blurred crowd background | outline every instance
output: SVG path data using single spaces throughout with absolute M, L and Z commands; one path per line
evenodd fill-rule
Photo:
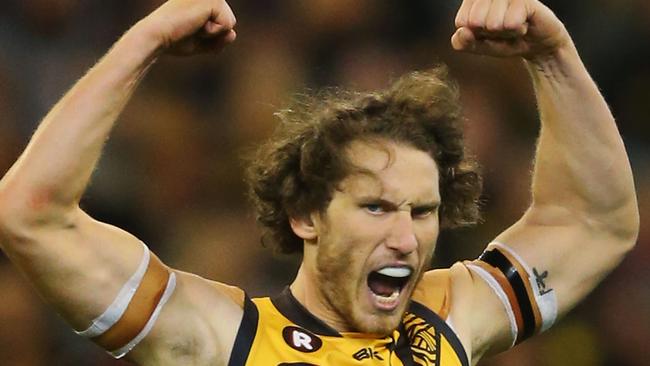
M 433 266 L 447 266 L 458 260 L 477 257 L 487 242 L 517 219 L 528 205 L 531 162 L 538 125 L 533 95 L 521 62 L 453 53 L 449 44 L 455 13 L 461 0 L 382 0 L 234 0 L 230 3 L 238 18 L 238 41 L 221 56 L 159 59 L 120 118 L 82 205 L 95 217 L 129 230 L 147 243 L 168 265 L 244 288 L 252 295 L 274 294 L 289 283 L 297 267 L 297 258 L 275 257 L 260 245 L 252 213 L 244 196 L 242 155 L 269 134 L 276 122 L 272 112 L 287 105 L 296 92 L 334 86 L 364 90 L 379 88 L 403 73 L 445 62 L 460 83 L 469 145 L 482 163 L 486 181 L 484 213 L 485 223 L 476 227 L 442 234 Z M 58 99 L 136 21 L 157 7 L 162 0 L 1 0 L 0 5 L 0 175 L 4 174 L 21 152 L 38 123 Z M 650 3 L 646 0 L 547 1 L 570 30 L 586 64 L 615 113 L 633 165 L 642 218 L 650 214 L 650 90 Z M 580 306 L 549 332 L 480 365 L 581 366 L 650 366 L 650 226 L 642 224 L 638 245 L 617 270 Z M 113 360 L 97 347 L 73 334 L 59 317 L 46 307 L 17 271 L 0 254 L 0 366 L 79 365 L 121 365 L 127 362 Z

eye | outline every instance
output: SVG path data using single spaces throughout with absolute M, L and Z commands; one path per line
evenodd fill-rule
M 379 215 L 385 213 L 386 211 L 383 205 L 376 203 L 370 203 L 368 204 L 364 204 L 363 203 L 362 208 L 369 213 L 375 215 Z
M 425 218 L 430 216 L 436 212 L 438 208 L 437 206 L 424 206 L 420 207 L 416 207 L 412 209 L 411 214 L 413 218 Z

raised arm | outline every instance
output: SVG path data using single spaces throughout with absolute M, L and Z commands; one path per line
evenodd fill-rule
M 452 46 L 458 50 L 503 57 L 523 57 L 534 85 L 541 119 L 541 129 L 536 154 L 532 188 L 532 203 L 522 218 L 498 237 L 488 248 L 477 265 L 471 266 L 469 272 L 474 309 L 489 309 L 474 311 L 467 328 L 473 353 L 477 358 L 488 350 L 511 344 L 513 335 L 520 341 L 529 336 L 545 329 L 558 317 L 564 314 L 589 293 L 622 259 L 636 242 L 639 220 L 632 174 L 624 146 L 609 108 L 586 70 L 566 29 L 551 10 L 537 0 L 464 0 L 456 19 L 457 32 L 452 37 Z M 501 301 L 494 295 L 492 287 L 509 283 L 511 288 L 501 293 Z M 508 302 L 514 310 L 504 311 Z M 459 291 L 467 291 L 467 286 L 460 285 Z M 489 278 L 493 279 L 491 287 L 487 285 Z
M 117 228 L 95 221 L 79 208 L 79 202 L 115 121 L 149 67 L 161 53 L 188 54 L 210 51 L 216 52 L 235 39 L 235 19 L 228 5 L 223 0 L 170 0 L 134 26 L 114 46 L 63 98 L 45 117 L 22 155 L 0 182 L 0 245 L 10 259 L 34 284 L 43 297 L 78 330 L 106 327 L 93 322 L 109 308 L 113 309 L 117 298 L 128 299 L 127 281 L 139 288 L 120 321 L 122 329 L 134 326 L 125 323 L 142 321 L 131 317 L 137 307 L 147 308 L 168 300 L 165 296 L 174 285 L 174 275 L 153 256 L 147 258 L 148 250 L 133 236 Z M 114 329 L 99 337 L 94 330 L 85 333 L 110 351 L 120 345 L 120 338 L 127 336 Z

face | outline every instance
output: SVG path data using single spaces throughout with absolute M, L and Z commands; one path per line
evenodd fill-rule
M 345 179 L 334 193 L 330 204 L 324 213 L 314 215 L 312 219 L 317 235 L 316 243 L 305 247 L 305 260 L 312 260 L 320 296 L 330 314 L 324 318 L 340 322 L 338 329 L 379 334 L 388 334 L 398 326 L 415 286 L 432 256 L 439 230 L 438 208 L 440 201 L 437 166 L 429 154 L 406 145 L 390 143 L 372 144 L 357 142 L 349 146 L 348 153 L 354 165 L 368 170 L 373 174 L 354 174 Z

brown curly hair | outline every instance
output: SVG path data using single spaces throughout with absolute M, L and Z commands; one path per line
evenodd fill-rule
M 426 72 L 414 72 L 401 77 L 384 90 L 363 93 L 337 90 L 329 90 L 313 95 L 304 95 L 298 98 L 292 107 L 275 113 L 281 122 L 270 139 L 257 149 L 250 162 L 246 177 L 249 188 L 249 195 L 255 207 L 257 220 L 262 226 L 262 243 L 282 253 L 302 253 L 304 241 L 293 233 L 289 223 L 289 217 L 301 217 L 326 209 L 337 186 L 355 167 L 351 165 L 346 154 L 346 148 L 352 141 L 381 139 L 407 144 L 430 154 L 438 165 L 441 200 L 440 212 L 441 228 L 450 228 L 474 224 L 479 218 L 478 200 L 483 186 L 476 161 L 466 153 L 463 138 L 458 89 L 456 84 L 450 80 L 446 66 L 439 66 Z

